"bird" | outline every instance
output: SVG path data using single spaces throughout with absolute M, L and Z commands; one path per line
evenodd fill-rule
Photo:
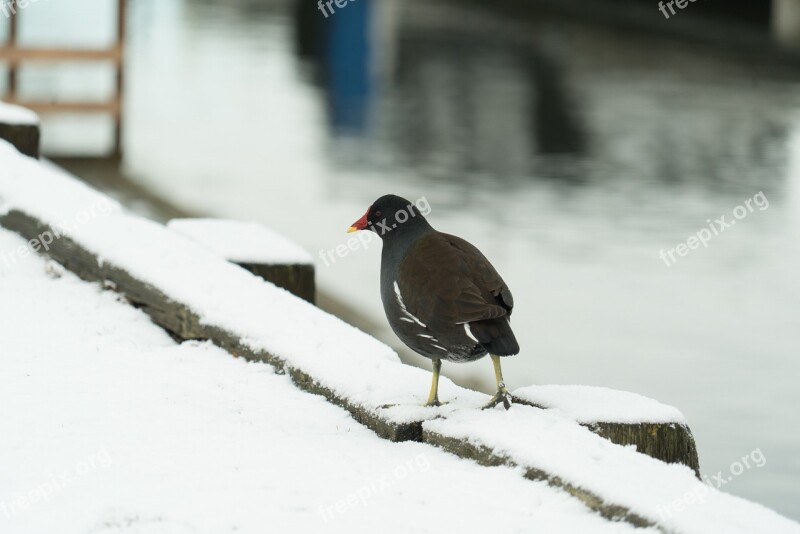
M 489 355 L 493 364 L 497 391 L 483 409 L 493 408 L 501 403 L 508 410 L 513 400 L 503 380 L 500 358 L 518 354 L 521 349 L 509 323 L 514 304 L 510 289 L 486 257 L 474 246 L 462 238 L 435 230 L 415 204 L 399 196 L 387 194 L 374 201 L 365 214 L 349 227 L 348 232 L 373 231 L 382 239 L 380 278 L 380 293 L 386 317 L 393 331 L 406 346 L 432 361 L 433 378 L 426 406 L 441 406 L 438 396 L 438 385 L 442 361 L 461 363 L 475 361 Z

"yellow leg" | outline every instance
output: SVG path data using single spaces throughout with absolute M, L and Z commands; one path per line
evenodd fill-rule
M 500 360 L 500 357 L 495 355 L 490 355 L 492 361 L 496 379 L 497 392 L 483 409 L 493 408 L 502 402 L 505 408 L 509 410 L 511 403 L 511 396 L 506 387 L 503 379 Z
M 441 359 L 433 359 L 433 374 L 431 387 L 428 399 L 426 406 L 442 406 L 438 399 L 438 384 L 441 366 Z
M 495 373 L 497 390 L 500 391 L 505 390 L 505 386 L 502 374 L 501 364 L 500 357 L 494 355 L 490 355 Z

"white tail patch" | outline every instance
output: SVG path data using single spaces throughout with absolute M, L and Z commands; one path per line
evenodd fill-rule
M 472 334 L 471 329 L 468 323 L 464 322 L 466 323 L 463 323 L 464 329 L 467 336 L 477 343 L 479 343 L 478 339 Z

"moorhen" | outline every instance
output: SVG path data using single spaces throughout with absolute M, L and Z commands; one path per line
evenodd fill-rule
M 433 378 L 427 406 L 439 406 L 438 383 L 442 360 L 457 362 L 470 362 L 490 354 L 493 363 L 498 391 L 484 408 L 492 408 L 502 402 L 507 410 L 512 399 L 503 381 L 500 357 L 519 353 L 519 346 L 509 322 L 513 306 L 512 294 L 503 280 L 483 254 L 475 247 L 461 238 L 434 230 L 412 202 L 395 195 L 385 195 L 375 201 L 363 216 L 350 227 L 348 232 L 367 230 L 376 232 L 383 241 L 380 282 L 383 305 L 389 324 L 397 336 L 412 350 L 433 361 Z

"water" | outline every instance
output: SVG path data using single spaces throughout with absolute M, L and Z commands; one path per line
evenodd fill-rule
M 688 43 L 600 29 L 566 20 L 537 17 L 535 23 L 509 22 L 465 8 L 443 10 L 412 1 L 349 6 L 326 21 L 318 12 L 299 16 L 292 2 L 141 0 L 131 2 L 125 167 L 136 179 L 184 205 L 214 215 L 259 220 L 291 236 L 318 256 L 318 279 L 323 290 L 354 307 L 373 325 L 374 333 L 400 350 L 407 361 L 429 365 L 402 348 L 385 325 L 378 293 L 379 244 L 324 262 L 325 253 L 346 241 L 345 229 L 379 196 L 388 192 L 429 201 L 433 226 L 473 241 L 494 263 L 516 296 L 513 322 L 524 352 L 504 361 L 508 385 L 579 383 L 631 390 L 677 406 L 687 415 L 698 443 L 702 473 L 732 478 L 723 488 L 800 519 L 800 431 L 798 379 L 800 348 L 800 72 Z M 66 39 L 103 41 L 108 1 L 65 2 L 28 9 L 30 40 L 62 32 Z M 38 95 L 57 89 L 102 94 L 112 87 L 109 71 L 24 71 L 23 88 Z M 44 142 L 49 149 L 102 148 L 109 141 L 107 123 L 68 119 L 47 121 Z M 748 213 L 731 227 L 668 267 L 660 256 L 724 216 L 730 222 L 740 204 Z M 467 365 L 444 364 L 444 373 L 458 381 L 488 390 L 493 382 L 489 363 L 482 361 Z M 763 453 L 767 464 L 732 477 L 730 466 L 756 449 Z M 324 48 L 303 37 L 318 34 L 321 27 L 328 31 Z M 368 32 L 360 22 L 375 20 Z

